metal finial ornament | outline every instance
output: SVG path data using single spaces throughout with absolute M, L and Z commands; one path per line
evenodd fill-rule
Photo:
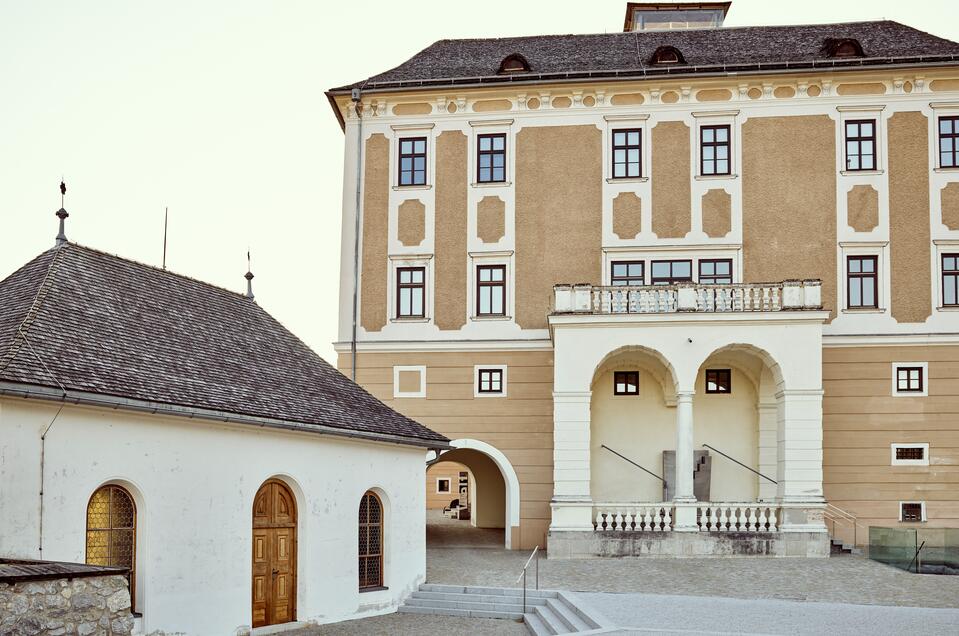
M 247 288 L 246 297 L 250 299 L 254 299 L 254 295 L 252 291 L 252 280 L 254 276 L 251 272 L 250 258 L 250 254 L 249 249 L 247 253 L 248 265 L 248 271 L 244 276 L 247 282 Z
M 69 216 L 64 207 L 64 202 L 66 191 L 66 187 L 65 182 L 61 179 L 60 187 L 61 199 L 61 208 L 55 213 L 59 220 L 59 231 L 56 240 L 56 245 L 60 246 L 67 242 L 67 238 L 65 234 L 65 221 Z

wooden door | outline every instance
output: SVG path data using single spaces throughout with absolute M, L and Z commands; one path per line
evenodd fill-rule
M 253 627 L 285 623 L 296 620 L 296 510 L 294 497 L 286 485 L 276 480 L 268 480 L 260 489 L 255 497 L 253 514 L 252 601 Z

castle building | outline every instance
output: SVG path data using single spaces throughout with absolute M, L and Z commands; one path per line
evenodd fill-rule
M 550 558 L 632 554 L 753 554 L 826 556 L 830 538 L 862 545 L 871 526 L 957 526 L 959 520 L 959 209 L 959 45 L 891 20 L 794 26 L 724 27 L 729 2 L 628 4 L 624 32 L 438 41 L 390 70 L 327 93 L 345 138 L 338 367 L 387 404 L 451 438 L 453 449 L 439 457 L 469 468 L 473 524 L 504 528 L 504 546 L 524 549 L 547 545 Z M 434 488 L 450 488 L 457 472 L 447 471 Z

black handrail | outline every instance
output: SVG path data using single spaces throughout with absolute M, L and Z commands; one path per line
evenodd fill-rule
M 910 562 L 906 569 L 907 572 L 912 568 L 912 563 L 916 561 L 920 553 L 924 546 L 925 541 L 923 540 L 917 550 L 913 558 Z M 919 564 L 917 563 L 916 573 L 919 573 Z
M 614 450 L 605 445 L 601 445 L 601 447 L 609 451 L 640 469 L 659 480 L 665 484 L 666 484 L 666 480 L 645 468 Z
M 774 484 L 778 484 L 779 483 L 756 470 L 742 463 L 719 450 L 707 444 L 703 444 L 703 447 L 707 448 L 714 451 L 718 453 L 724 457 L 744 468 L 769 481 Z

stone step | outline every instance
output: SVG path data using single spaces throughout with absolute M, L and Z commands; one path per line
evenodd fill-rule
M 529 613 L 524 616 L 524 622 L 529 632 L 535 636 L 550 636 L 551 632 L 547 628 L 545 624 L 535 613 Z
M 439 615 L 478 618 L 503 619 L 510 620 L 522 620 L 524 617 L 521 612 L 499 612 L 488 610 L 479 610 L 448 608 L 428 607 L 412 606 L 404 604 L 398 608 L 398 612 L 405 613 Z
M 549 634 L 557 635 L 558 634 L 566 634 L 571 631 L 558 615 L 554 611 L 548 607 L 538 606 L 534 608 L 532 613 L 539 617 L 546 627 Z
M 521 599 L 519 603 L 513 603 L 505 599 L 500 602 L 479 602 L 470 600 L 468 595 L 462 595 L 459 600 L 448 600 L 426 599 L 408 598 L 405 603 L 410 606 L 419 607 L 427 607 L 447 609 L 458 609 L 482 611 L 491 611 L 509 613 L 523 613 L 523 607 Z
M 577 632 L 588 631 L 600 626 L 597 624 L 591 625 L 578 614 L 573 607 L 560 598 L 555 599 L 547 599 L 546 605 L 556 616 L 562 620 L 568 632 Z
M 432 599 L 446 601 L 460 601 L 464 600 L 468 601 L 484 603 L 501 603 L 522 604 L 522 595 L 503 595 L 471 594 L 447 592 L 417 591 L 412 594 L 410 598 L 415 599 Z M 540 597 L 527 596 L 527 605 L 545 605 L 550 598 Z
M 522 588 L 506 588 L 474 586 L 464 586 L 441 584 L 430 584 L 424 583 L 419 586 L 419 591 L 426 592 L 458 593 L 463 594 L 497 595 L 502 596 L 517 596 L 522 597 L 523 592 Z M 545 590 L 536 590 L 527 588 L 527 598 L 531 597 L 548 598 L 554 598 L 558 595 L 555 591 Z

